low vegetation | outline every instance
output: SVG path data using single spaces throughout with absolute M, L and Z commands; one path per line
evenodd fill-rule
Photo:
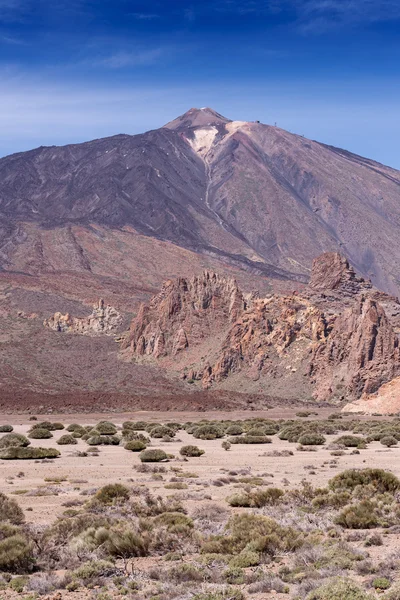
M 364 460 L 375 451 L 397 466 L 400 419 L 363 421 L 334 414 L 325 421 L 304 410 L 298 420 L 257 418 L 193 423 L 126 421 L 121 426 L 102 420 L 95 427 L 71 423 L 61 435 L 53 432 L 64 427 L 59 423 L 35 421 L 28 434 L 40 439 L 42 430 L 54 435 L 49 448 L 36 448 L 25 435 L 5 430 L 0 440 L 0 459 L 35 459 L 35 473 L 42 469 L 43 478 L 33 489 L 26 484 L 26 472 L 8 465 L 10 476 L 4 478 L 0 502 L 0 585 L 6 598 L 19 593 L 27 598 L 71 593 L 94 600 L 128 597 L 138 600 L 243 600 L 274 597 L 301 600 L 400 600 L 400 557 L 395 540 L 400 527 L 400 480 L 390 471 L 372 467 Z M 48 524 L 35 523 L 36 496 L 60 507 L 58 518 L 50 514 Z M 73 478 L 61 461 L 54 461 L 54 472 L 47 472 L 47 463 L 61 455 L 82 466 L 82 478 Z M 104 486 L 104 463 L 113 452 L 117 458 L 115 477 Z M 305 474 L 292 481 L 295 463 L 300 464 Z M 359 466 L 343 470 L 343 464 Z

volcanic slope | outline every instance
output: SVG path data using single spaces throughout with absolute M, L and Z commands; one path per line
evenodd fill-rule
M 44 285 L 63 287 L 70 294 L 86 280 L 106 294 L 112 289 L 132 288 L 133 279 L 137 282 L 138 293 L 154 291 L 165 278 L 196 272 L 202 267 L 223 271 L 230 267 L 230 274 L 240 278 L 242 272 L 257 277 L 258 286 L 267 287 L 266 277 L 279 288 L 287 282 L 304 283 L 308 279 L 313 258 L 325 251 L 342 251 L 359 271 L 378 287 L 392 293 L 398 293 L 400 277 L 400 251 L 397 244 L 400 220 L 400 173 L 377 163 L 258 122 L 231 121 L 208 108 L 190 110 L 162 128 L 135 136 L 121 135 L 63 147 L 44 147 L 0 159 L 0 269 L 10 277 L 11 273 L 27 274 L 34 277 L 29 283 L 39 289 Z

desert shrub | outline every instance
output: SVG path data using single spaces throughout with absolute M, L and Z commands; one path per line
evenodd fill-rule
M 117 432 L 117 427 L 112 423 L 108 421 L 102 421 L 97 424 L 95 428 L 97 432 L 101 435 L 115 435 Z
M 223 577 L 225 581 L 229 584 L 231 584 L 240 585 L 245 583 L 245 573 L 242 568 L 235 567 L 234 567 L 229 568 L 223 572 Z
M 192 519 L 184 514 L 177 512 L 169 512 L 167 511 L 155 517 L 154 522 L 154 526 L 162 526 L 175 533 L 181 532 L 182 530 L 191 529 L 194 527 Z
M 167 489 L 175 489 L 179 490 L 188 489 L 188 485 L 186 483 L 182 482 L 173 482 L 165 484 L 164 488 Z
M 386 590 L 390 588 L 391 586 L 391 582 L 385 577 L 376 577 L 372 582 L 372 587 L 377 590 Z
M 248 435 L 248 434 L 244 436 L 239 436 L 230 438 L 229 441 L 232 444 L 263 444 L 272 443 L 272 439 L 270 437 L 264 436 L 258 436 Z
M 65 428 L 63 424 L 58 422 L 54 423 L 47 421 L 44 422 L 42 422 L 34 423 L 31 427 L 31 431 L 35 429 L 45 429 L 49 431 L 61 430 Z
M 233 424 L 226 428 L 226 434 L 232 436 L 241 435 L 244 431 L 243 427 L 241 425 L 235 424 Z
M 2 525 L 0 528 L 0 571 L 19 573 L 27 572 L 32 568 L 34 561 L 32 544 L 27 539 L 19 530 L 17 527 Z
M 368 595 L 356 584 L 349 580 L 343 579 L 338 579 L 327 583 L 326 583 L 312 591 L 307 595 L 306 600 L 372 600 L 372 596 Z
M 105 485 L 97 491 L 94 498 L 99 502 L 103 504 L 108 505 L 113 504 L 117 500 L 119 501 L 128 499 L 130 495 L 129 489 L 125 486 L 118 483 Z
M 175 432 L 172 428 L 162 425 L 150 429 L 149 434 L 152 438 L 162 438 L 166 436 L 173 437 L 175 436 Z
M 146 430 L 147 423 L 144 421 L 140 421 L 134 422 L 128 421 L 123 423 L 122 427 L 124 428 L 122 429 L 129 429 L 137 431 L 142 431 Z
M 74 423 L 67 426 L 66 430 L 71 433 L 72 433 L 75 431 L 80 431 L 82 434 L 86 432 L 86 431 L 85 427 L 79 424 Z
M 125 449 L 131 451 L 135 452 L 139 452 L 145 449 L 146 449 L 147 446 L 145 442 L 139 439 L 134 439 L 132 440 L 127 442 L 124 446 Z
M 10 433 L 5 435 L 0 438 L 0 449 L 16 446 L 23 447 L 29 446 L 31 442 L 24 435 L 16 433 Z
M 307 429 L 303 423 L 299 423 L 295 424 L 292 424 L 284 428 L 280 431 L 278 435 L 279 439 L 286 440 L 292 443 L 296 443 L 301 436 L 309 431 L 309 425 Z
M 73 435 L 69 434 L 65 434 L 61 436 L 57 442 L 58 445 L 73 445 L 77 444 L 77 440 Z
M 145 556 L 148 554 L 148 542 L 135 530 L 125 525 L 121 525 L 110 528 L 108 531 L 104 532 L 104 542 L 102 539 L 102 545 L 109 555 L 118 558 L 127 558 Z
M 391 447 L 397 445 L 397 439 L 394 437 L 390 435 L 386 435 L 380 439 L 380 443 L 385 446 L 387 447 Z
M 7 521 L 13 525 L 17 525 L 21 524 L 24 520 L 24 514 L 22 510 L 18 504 L 14 499 L 9 498 L 4 494 L 0 492 L 0 521 Z
M 195 428 L 193 432 L 193 436 L 198 439 L 209 440 L 215 439 L 223 437 L 224 433 L 221 428 L 217 427 L 216 425 L 210 424 L 205 424 Z
M 241 513 L 233 516 L 229 520 L 225 529 L 227 535 L 223 535 L 213 536 L 203 543 L 201 551 L 205 553 L 230 554 L 240 554 L 244 549 L 257 553 L 268 554 L 272 556 L 279 552 L 288 552 L 293 551 L 298 548 L 303 544 L 303 537 L 301 532 L 289 527 L 282 527 L 275 521 L 268 517 L 245 513 Z
M 56 458 L 60 456 L 60 452 L 56 449 L 52 448 L 43 448 L 21 447 L 15 447 L 13 446 L 0 451 L 0 458 L 5 460 L 22 459 L 51 459 Z
M 120 441 L 119 437 L 115 435 L 111 435 L 107 434 L 108 435 L 90 435 L 86 441 L 88 445 L 92 446 L 107 445 L 119 445 Z
M 242 552 L 241 552 L 232 558 L 229 562 L 229 566 L 233 568 L 238 568 L 242 569 L 256 566 L 260 564 L 260 553 L 244 549 Z
M 179 452 L 182 456 L 191 457 L 198 457 L 204 454 L 206 452 L 194 445 L 186 445 L 181 448 Z
M 375 511 L 374 505 L 368 500 L 364 500 L 356 504 L 351 505 L 343 509 L 343 511 L 336 517 L 335 522 L 342 527 L 352 529 L 369 529 L 374 528 L 380 525 L 380 521 Z
M 310 432 L 302 435 L 299 437 L 298 442 L 299 444 L 304 446 L 311 445 L 322 445 L 324 444 L 326 440 L 324 436 L 322 434 L 314 432 Z
M 350 435 L 344 435 L 337 438 L 334 442 L 335 444 L 340 445 L 347 447 L 355 447 L 359 449 L 365 449 L 366 447 L 366 443 L 364 439 L 356 436 Z
M 219 589 L 215 591 L 203 592 L 196 594 L 192 596 L 192 600 L 244 600 L 245 597 L 242 591 L 238 588 L 234 588 L 227 586 L 222 589 Z
M 141 452 L 139 456 L 141 462 L 160 462 L 168 459 L 168 457 L 164 450 L 158 449 L 146 449 Z
M 251 497 L 252 502 L 252 506 L 259 508 L 266 506 L 274 505 L 278 503 L 280 499 L 285 495 L 282 489 L 272 487 L 265 490 L 259 490 L 252 492 Z
M 340 489 L 353 491 L 358 486 L 363 486 L 372 485 L 378 493 L 383 493 L 388 492 L 393 493 L 400 489 L 400 480 L 393 474 L 382 469 L 367 468 L 359 470 L 355 469 L 349 469 L 339 474 L 329 481 L 329 487 L 334 490 Z
M 0 425 L 0 432 L 3 433 L 9 433 L 13 431 L 13 426 L 9 425 L 10 424 L 6 424 L 4 425 Z
M 260 426 L 256 426 L 251 428 L 246 432 L 247 436 L 251 436 L 260 437 L 265 436 L 265 430 L 264 428 Z
M 346 491 L 342 491 L 335 493 L 323 493 L 314 497 L 312 501 L 312 506 L 317 509 L 322 508 L 330 507 L 338 509 L 343 507 L 347 505 L 351 500 L 351 494 Z
M 34 439 L 48 439 L 53 437 L 52 433 L 48 430 L 47 429 L 37 428 L 38 429 L 33 429 L 29 434 L 29 438 Z
M 86 563 L 74 571 L 73 570 L 72 576 L 76 579 L 80 580 L 86 584 L 91 580 L 96 579 L 103 576 L 109 576 L 115 574 L 115 569 L 114 565 L 110 562 L 102 560 L 97 561 L 91 561 Z
M 249 494 L 245 493 L 238 493 L 228 498 L 228 502 L 230 506 L 235 507 L 242 507 L 247 508 L 252 506 L 251 498 Z

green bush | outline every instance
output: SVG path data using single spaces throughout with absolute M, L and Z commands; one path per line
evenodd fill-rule
M 232 436 L 241 435 L 244 431 L 243 427 L 241 425 L 233 424 L 226 428 L 226 434 Z
M 87 444 L 91 446 L 110 445 L 119 445 L 120 441 L 119 437 L 114 435 L 110 435 L 108 434 L 106 435 L 92 435 L 86 440 Z
M 146 449 L 147 446 L 145 442 L 139 439 L 133 439 L 135 440 L 128 441 L 124 446 L 125 449 L 131 451 L 135 452 L 139 452 L 145 449 Z
M 24 522 L 24 514 L 22 510 L 18 504 L 14 499 L 9 498 L 4 494 L 0 491 L 0 521 L 7 521 L 14 525 L 18 525 Z
M 10 447 L 0 451 L 0 459 L 8 460 L 21 459 L 51 459 L 59 457 L 60 453 L 57 449 L 51 448 L 14 447 Z
M 316 432 L 309 432 L 311 433 L 306 433 L 300 436 L 298 440 L 299 444 L 304 446 L 311 445 L 323 445 L 326 441 L 325 437 L 321 434 Z
M 86 584 L 92 579 L 96 579 L 102 576 L 106 576 L 112 574 L 115 569 L 112 563 L 102 560 L 97 561 L 91 561 L 84 564 L 73 572 L 72 575 L 74 579 L 78 579 L 82 581 Z
M 247 436 L 258 437 L 264 437 L 265 435 L 265 430 L 264 428 L 260 426 L 256 426 L 249 429 L 246 433 Z
M 193 436 L 198 439 L 207 440 L 211 440 L 223 437 L 224 433 L 221 428 L 220 428 L 215 425 L 209 424 L 205 424 L 195 428 L 193 432 Z
M 60 445 L 75 445 L 78 443 L 76 437 L 75 439 L 74 435 L 68 434 L 64 434 L 57 440 L 57 444 Z
M 382 469 L 366 468 L 368 469 L 349 469 L 339 474 L 329 481 L 329 487 L 334 490 L 340 489 L 353 491 L 357 487 L 371 485 L 375 488 L 377 492 L 382 493 L 388 492 L 393 493 L 400 489 L 400 480 L 393 474 Z
M 183 456 L 190 457 L 198 457 L 204 454 L 206 452 L 194 445 L 185 445 L 187 446 L 183 446 L 180 450 L 180 454 Z
M 372 587 L 378 590 L 386 590 L 390 588 L 391 586 L 391 582 L 385 577 L 378 577 L 374 579 L 372 583 Z
M 241 553 L 233 557 L 229 562 L 229 566 L 233 568 L 241 568 L 239 569 L 246 568 L 256 566 L 260 564 L 260 557 L 259 553 L 252 551 L 247 550 L 243 550 Z
M 115 435 L 117 432 L 117 428 L 113 423 L 106 421 L 102 421 L 97 424 L 95 428 L 97 432 L 101 435 Z
M 66 428 L 68 432 L 73 433 L 79 433 L 80 435 L 81 436 L 87 433 L 85 427 L 81 426 L 83 425 L 75 424 L 71 424 Z
M 260 436 L 246 435 L 244 436 L 239 436 L 230 438 L 229 441 L 232 444 L 263 444 L 272 443 L 272 439 L 270 437 L 264 436 Z
M 23 447 L 29 446 L 31 442 L 24 435 L 16 433 L 10 433 L 5 435 L 0 438 L 0 449 L 3 449 L 16 446 Z
M 36 423 L 31 426 L 31 431 L 35 429 L 45 429 L 49 431 L 62 430 L 64 429 L 64 425 L 62 423 L 56 422 L 54 423 L 47 421 L 43 422 L 40 422 Z
M 307 595 L 306 600 L 373 600 L 372 596 L 367 594 L 353 582 L 345 579 L 338 579 L 328 583 L 326 583 L 314 590 Z
M 175 435 L 175 431 L 171 428 L 163 425 L 159 425 L 151 429 L 149 432 L 150 437 L 155 438 L 162 438 L 167 436 L 172 437 L 176 436 Z
M 141 462 L 160 462 L 168 459 L 167 455 L 163 450 L 159 449 L 146 449 L 141 452 L 139 456 Z
M 380 443 L 385 446 L 387 447 L 391 447 L 397 445 L 397 439 L 394 437 L 390 435 L 386 435 L 380 439 Z
M 252 492 L 251 497 L 252 502 L 252 506 L 259 508 L 266 506 L 276 505 L 279 501 L 284 495 L 283 489 L 275 488 L 272 487 L 265 490 L 259 490 Z
M 10 424 L 0 425 L 0 432 L 3 433 L 9 433 L 13 431 L 13 426 L 9 425 Z
M 29 438 L 34 439 L 48 439 L 53 437 L 52 433 L 49 430 L 41 428 L 38 428 L 31 430 L 29 434 Z
M 23 573 L 28 571 L 33 567 L 34 561 L 32 544 L 27 539 L 16 527 L 0 526 L 0 571 L 15 573 Z
M 241 513 L 235 515 L 230 518 L 226 526 L 226 535 L 219 535 L 210 537 L 207 541 L 203 542 L 201 553 L 234 554 L 240 554 L 244 549 L 254 552 L 274 556 L 278 553 L 282 553 L 294 551 L 302 545 L 304 541 L 303 534 L 293 528 L 280 526 L 277 522 L 270 518 L 263 516 L 245 513 Z
M 129 489 L 125 486 L 116 482 L 115 484 L 109 484 L 99 489 L 96 493 L 94 497 L 97 501 L 103 504 L 108 505 L 115 503 L 115 501 L 124 501 L 128 499 L 130 495 Z
M 366 447 L 366 441 L 362 438 L 356 436 L 350 435 L 343 435 L 335 440 L 334 443 L 338 445 L 341 445 L 347 447 L 355 447 L 359 449 L 365 449 Z
M 351 505 L 343 509 L 343 510 L 335 519 L 336 524 L 349 529 L 369 529 L 377 527 L 381 524 L 379 519 L 376 514 L 374 505 L 368 500 L 363 500 L 357 504 Z

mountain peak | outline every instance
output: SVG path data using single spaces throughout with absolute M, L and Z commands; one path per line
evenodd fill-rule
M 163 126 L 169 129 L 174 129 L 174 130 L 191 127 L 203 127 L 209 125 L 219 125 L 231 122 L 231 120 L 225 117 L 209 107 L 205 107 L 201 108 L 190 108 L 187 112 Z

